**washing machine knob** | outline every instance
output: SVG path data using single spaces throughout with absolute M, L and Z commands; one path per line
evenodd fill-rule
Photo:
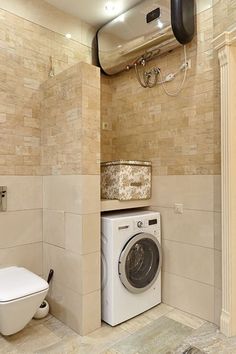
M 144 227 L 143 226 L 143 222 L 142 221 L 138 221 L 137 223 L 137 227 L 140 228 Z

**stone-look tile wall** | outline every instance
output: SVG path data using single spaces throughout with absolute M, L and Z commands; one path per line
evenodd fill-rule
M 49 57 L 52 56 L 56 74 L 66 69 L 79 61 L 91 62 L 91 48 L 72 40 L 68 40 L 63 36 L 0 9 L 0 77 L 1 85 L 0 96 L 1 100 L 0 109 L 0 175 L 39 175 L 40 171 L 39 167 L 40 163 L 40 123 L 38 113 L 39 108 L 38 99 L 38 93 L 40 85 L 47 79 L 50 67 Z
M 25 19 L 35 24 L 37 24 L 64 36 L 66 33 L 70 33 L 73 39 L 86 46 L 91 47 L 92 45 L 93 39 L 96 33 L 96 28 L 84 22 L 77 17 L 70 14 L 64 12 L 58 8 L 52 5 L 48 2 L 44 0 L 10 0 L 1 0 L 0 4 L 0 8 Z
M 100 144 L 100 72 L 98 68 L 85 63 L 79 63 L 46 82 L 42 86 L 42 96 L 40 116 L 41 116 L 42 142 L 42 175 L 56 175 L 61 174 L 65 175 L 78 174 L 100 174 L 100 152 L 98 148 Z
M 213 11 L 214 31 L 214 35 L 215 37 L 222 33 L 223 32 L 229 30 L 234 27 L 236 26 L 236 0 L 213 0 Z
M 170 97 L 165 94 L 160 86 L 150 89 L 141 88 L 135 77 L 134 69 L 111 78 L 109 86 L 112 94 L 103 95 L 102 106 L 102 121 L 112 120 L 113 131 L 107 132 L 102 131 L 102 161 L 110 157 L 111 150 L 113 159 L 135 159 L 152 160 L 154 175 L 220 174 L 220 108 L 219 85 L 219 72 L 217 55 L 213 50 L 212 42 L 213 36 L 213 23 L 212 8 L 197 15 L 197 34 L 192 42 L 187 47 L 187 57 L 191 59 L 192 67 L 188 72 L 184 90 L 176 97 Z M 183 61 L 183 49 L 179 48 L 150 62 L 149 66 L 159 66 L 166 73 L 175 72 Z M 172 91 L 178 86 L 181 75 L 176 81 L 168 84 L 167 88 Z M 103 86 L 108 87 L 107 79 L 103 77 Z
M 113 108 L 112 103 L 113 95 L 112 86 L 113 78 L 107 77 L 109 76 L 102 75 L 101 80 L 101 118 L 102 116 L 101 125 L 101 133 L 102 131 L 101 140 L 101 157 L 103 161 L 111 161 L 113 157 L 113 140 L 116 136 L 116 132 L 114 128 L 115 124 L 115 120 L 114 120 L 113 116 L 115 112 L 112 111 Z M 104 122 L 108 124 L 105 130 L 102 125 Z
M 55 273 L 48 298 L 51 306 L 51 312 L 57 317 L 80 334 L 86 334 L 101 326 L 100 283 L 100 72 L 98 68 L 85 63 L 79 63 L 42 85 L 41 119 L 42 125 L 42 160 L 43 186 L 43 241 L 44 276 L 48 274 L 50 268 L 54 269 Z

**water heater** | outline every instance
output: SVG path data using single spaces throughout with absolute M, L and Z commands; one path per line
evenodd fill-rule
M 105 25 L 97 32 L 98 52 L 98 56 L 101 67 L 106 74 L 112 75 L 130 68 L 142 57 L 145 56 L 145 60 L 149 60 L 163 53 L 171 50 L 182 44 L 186 44 L 190 42 L 194 35 L 195 22 L 194 13 L 194 0 L 144 0 L 133 8 L 122 14 Z

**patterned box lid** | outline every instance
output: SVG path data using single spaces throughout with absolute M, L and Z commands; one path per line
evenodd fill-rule
M 101 166 L 106 166 L 123 165 L 128 165 L 145 166 L 150 166 L 152 165 L 150 161 L 146 161 L 132 160 L 118 160 L 114 161 L 111 161 L 103 162 L 102 161 Z

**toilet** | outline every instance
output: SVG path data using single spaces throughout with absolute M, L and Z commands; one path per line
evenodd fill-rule
M 45 280 L 35 274 L 24 268 L 15 266 L 0 269 L 0 333 L 3 335 L 11 335 L 18 332 L 24 328 L 32 318 L 38 309 L 47 294 L 49 286 Z

